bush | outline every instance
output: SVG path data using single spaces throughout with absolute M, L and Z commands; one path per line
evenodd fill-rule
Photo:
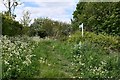
M 33 42 L 26 38 L 27 39 L 23 38 L 21 40 L 19 36 L 19 38 L 16 37 L 12 38 L 6 36 L 2 36 L 2 40 L 0 40 L 0 44 L 2 44 L 2 48 L 1 46 L 0 50 L 2 50 L 2 61 L 3 59 L 2 64 L 2 78 L 18 78 L 29 77 L 33 77 L 35 75 L 36 71 L 36 65 L 33 64 L 35 64 L 34 60 L 36 55 L 33 54 L 33 51 L 37 44 L 35 42 Z M 26 41 L 23 40 L 25 39 Z M 34 46 L 33 44 L 34 43 Z
M 35 35 L 33 34 L 40 32 L 41 33 L 42 32 L 43 34 L 43 30 L 46 35 L 47 33 L 47 36 L 57 38 L 57 39 L 63 36 L 69 35 L 70 31 L 71 31 L 70 24 L 65 23 L 52 20 L 48 18 L 37 18 L 36 20 L 35 18 L 33 25 L 32 23 L 30 29 L 31 27 L 31 35 Z
M 101 49 L 101 48 L 87 42 L 85 43 L 76 44 L 73 51 L 74 54 L 73 59 L 73 63 L 71 63 L 75 66 L 74 68 L 75 74 L 76 72 L 75 77 L 90 78 L 120 78 L 120 70 L 119 65 L 120 67 L 120 61 L 119 63 L 120 56 L 118 55 L 113 55 L 113 54 L 111 55 L 105 54 L 105 51 Z
M 119 41 L 120 37 L 118 36 L 113 36 L 105 34 L 98 34 L 98 35 L 94 33 L 90 32 L 85 32 L 83 37 L 81 36 L 81 32 L 79 31 L 78 30 L 75 34 L 71 35 L 71 36 L 68 40 L 68 42 L 72 42 L 79 43 L 81 41 L 82 42 L 87 41 L 92 43 L 103 47 L 104 49 L 109 50 L 119 50 L 120 46 L 119 47 L 120 42 Z
M 38 32 L 38 36 L 41 38 L 43 38 L 47 36 L 47 32 L 43 30 L 39 30 Z
M 23 27 L 22 24 L 18 24 L 20 23 L 7 16 L 3 15 L 2 16 L 2 35 L 14 36 L 18 35 L 22 35 L 23 34 L 22 31 Z

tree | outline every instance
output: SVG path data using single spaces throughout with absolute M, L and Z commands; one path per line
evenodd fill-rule
M 60 38 L 60 37 L 65 35 L 69 35 L 70 29 L 70 24 L 65 23 L 52 20 L 48 18 L 37 18 L 39 19 L 35 19 L 33 25 L 32 23 L 30 29 L 31 27 L 31 33 L 35 33 L 40 32 L 38 33 L 43 32 L 41 33 L 45 32 L 46 35 L 47 33 L 47 36 L 55 37 L 56 38 Z
M 6 8 L 8 11 L 7 11 L 9 15 L 9 17 L 13 17 L 13 18 L 17 16 L 15 14 L 14 16 L 14 11 L 17 6 L 22 4 L 18 4 L 18 0 L 3 0 L 3 3 Z
M 93 31 L 97 33 L 105 33 L 115 35 L 120 35 L 120 25 L 117 23 L 120 23 L 120 17 L 119 19 L 120 14 L 119 13 L 120 9 L 119 11 L 120 7 L 120 2 L 111 2 L 113 3 L 109 2 L 79 2 L 77 5 L 76 9 L 73 14 L 72 25 L 74 31 L 78 29 L 79 24 L 84 23 L 85 29 L 85 30 L 89 31 Z
M 25 11 L 24 9 L 23 13 L 23 17 L 20 19 L 21 25 L 22 23 L 24 27 L 28 27 L 31 21 L 30 16 L 30 12 L 29 11 Z
M 14 20 L 14 19 L 16 15 L 14 15 L 14 11 L 17 6 L 21 4 L 18 4 L 18 0 L 3 0 L 3 3 L 7 9 L 8 10 L 4 13 L 2 13 L 2 35 L 14 36 L 18 35 L 22 35 L 23 34 L 22 29 L 23 31 L 23 25 L 19 23 L 19 22 Z

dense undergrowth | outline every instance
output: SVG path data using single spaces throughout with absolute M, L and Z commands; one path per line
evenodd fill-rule
M 73 51 L 74 54 L 73 59 L 73 65 L 75 65 L 75 68 L 74 68 L 76 72 L 75 73 L 76 77 L 87 78 L 120 78 L 120 70 L 119 65 L 120 67 L 120 63 L 119 61 L 120 57 L 119 53 L 115 52 L 111 54 L 106 54 L 109 52 L 105 52 L 107 51 L 103 49 L 99 46 L 97 46 L 88 42 L 84 42 L 86 43 L 83 43 L 75 45 L 75 47 Z
M 80 41 L 83 42 L 87 41 L 87 42 L 100 46 L 105 49 L 108 50 L 120 51 L 120 37 L 118 36 L 114 36 L 106 34 L 98 34 L 98 35 L 92 32 L 85 32 L 83 37 L 81 36 L 81 32 L 79 31 L 77 31 L 72 35 L 71 36 L 68 40 L 68 42 L 70 42 L 79 43 Z
M 120 63 L 119 40 L 120 38 L 116 36 L 112 36 L 104 35 L 101 34 L 97 35 L 93 33 L 90 33 L 86 32 L 83 38 L 80 36 L 80 32 L 76 32 L 76 33 L 72 35 L 65 41 L 61 41 L 48 38 L 44 39 L 39 39 L 39 41 L 33 41 L 33 39 L 29 37 L 12 37 L 2 36 L 2 40 L 1 38 L 0 43 L 3 46 L 0 48 L 2 52 L 2 77 L 5 78 L 21 78 L 25 77 L 28 78 L 32 77 L 37 78 L 120 78 L 120 67 L 119 69 Z

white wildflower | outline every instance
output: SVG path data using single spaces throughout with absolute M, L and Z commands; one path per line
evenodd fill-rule
M 23 64 L 28 66 L 29 65 L 27 61 L 24 61 Z
M 48 66 L 51 66 L 51 64 L 48 64 Z
M 9 63 L 5 60 L 4 61 L 4 62 L 7 66 Z
M 19 52 L 14 53 L 17 55 L 19 55 Z

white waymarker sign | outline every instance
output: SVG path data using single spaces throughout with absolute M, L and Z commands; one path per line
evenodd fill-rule
M 82 38 L 83 36 L 83 23 L 78 27 L 81 28 L 82 28 Z

